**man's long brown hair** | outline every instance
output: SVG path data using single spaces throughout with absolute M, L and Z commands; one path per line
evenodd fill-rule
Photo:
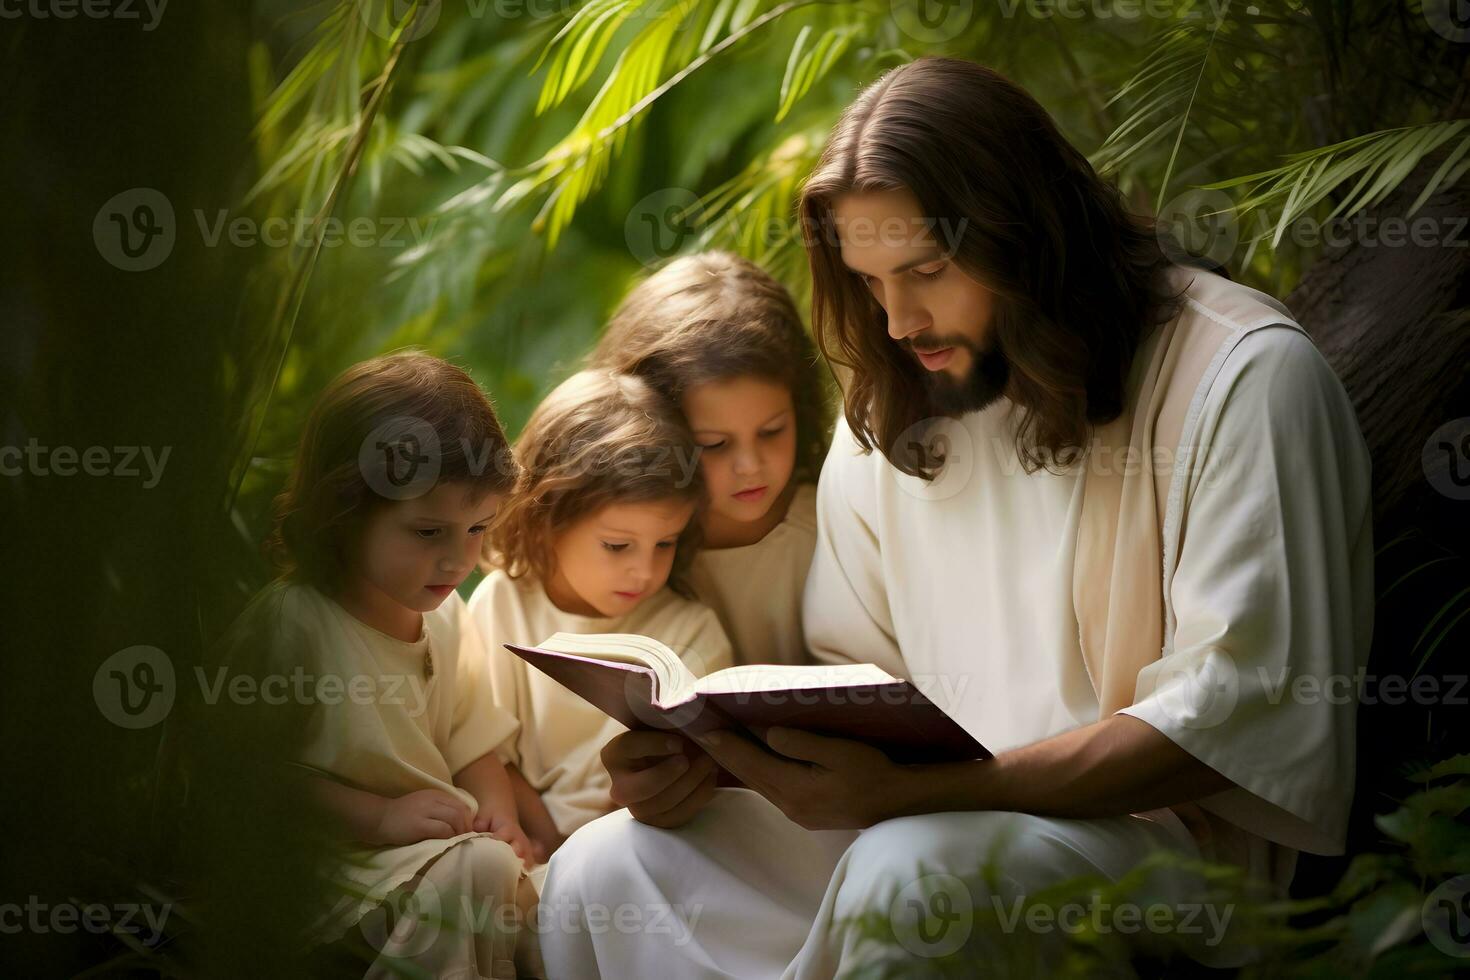
M 1153 326 L 1176 315 L 1179 301 L 1164 280 L 1169 263 L 1150 221 L 1127 212 L 1119 194 L 1059 132 L 1049 115 L 1028 93 L 992 70 L 959 59 L 925 58 L 891 70 L 864 89 L 842 115 L 802 193 L 799 214 L 813 278 L 813 327 L 823 354 L 852 373 L 845 394 L 845 414 L 852 433 L 864 450 L 878 448 L 900 471 L 930 479 L 936 470 L 898 445 L 900 434 L 935 414 L 922 369 L 888 334 L 886 314 L 857 276 L 843 265 L 832 205 L 843 194 L 907 189 L 918 200 L 932 236 L 963 272 L 996 294 L 989 337 L 1010 368 L 1004 392 L 1019 413 L 1015 447 L 1027 472 L 1068 459 L 1089 440 L 1093 427 L 1116 418 L 1124 410 L 1128 377 L 1135 353 Z

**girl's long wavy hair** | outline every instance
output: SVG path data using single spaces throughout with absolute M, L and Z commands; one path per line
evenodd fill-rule
M 438 442 L 429 449 L 415 441 L 412 452 L 432 451 L 433 483 L 460 483 L 473 495 L 509 492 L 515 480 L 515 466 L 506 437 L 487 395 L 464 370 L 440 358 L 411 350 L 377 357 L 348 368 L 324 389 L 307 418 L 287 485 L 275 500 L 274 526 L 265 548 L 282 576 L 296 579 L 330 593 L 342 585 L 355 536 L 372 509 L 391 502 L 371 461 L 380 449 L 395 450 L 381 439 L 408 432 L 427 437 L 430 431 Z M 371 438 L 378 444 L 363 449 Z
M 691 596 L 686 573 L 700 543 L 704 488 L 697 463 L 697 445 L 680 412 L 640 377 L 605 369 L 589 369 L 577 373 L 556 388 L 537 406 L 514 448 L 520 476 L 513 491 L 500 508 L 486 543 L 486 566 L 503 568 L 513 579 L 532 574 L 544 582 L 555 571 L 554 537 L 579 519 L 611 504 L 672 500 L 693 501 L 696 511 L 678 540 L 669 586 L 684 596 Z
M 591 365 L 640 375 L 678 406 L 685 392 L 698 385 L 752 375 L 788 388 L 793 400 L 797 441 L 794 481 L 816 482 L 831 434 L 831 381 L 787 289 L 755 263 L 727 251 L 709 251 L 678 258 L 637 285 L 620 304 L 588 361 Z
M 801 195 L 799 215 L 813 279 L 813 327 L 824 355 L 852 371 L 845 395 L 845 415 L 854 437 L 866 451 L 877 447 L 898 470 L 928 479 L 936 472 L 896 443 L 904 431 L 934 415 L 921 368 L 887 334 L 887 316 L 866 287 L 842 262 L 833 205 L 841 195 L 907 189 L 918 200 L 931 234 L 966 274 L 996 294 L 990 333 L 1010 368 L 1005 394 L 1019 412 L 1015 448 L 1027 472 L 1067 459 L 1087 443 L 1094 427 L 1117 418 L 1125 407 L 1127 381 L 1135 354 L 1154 326 L 1176 315 L 1180 302 L 1165 279 L 1170 262 L 1150 221 L 1127 212 L 1120 195 L 1061 134 L 1046 111 L 1024 90 L 988 68 L 956 59 L 924 58 L 889 71 L 864 89 L 843 113 Z

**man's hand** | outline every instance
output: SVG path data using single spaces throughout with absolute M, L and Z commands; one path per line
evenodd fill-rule
M 710 757 L 687 739 L 675 733 L 635 730 L 618 734 L 603 747 L 601 759 L 611 778 L 611 799 L 616 806 L 626 806 L 634 818 L 646 824 L 664 828 L 673 828 L 688 822 L 713 799 L 718 769 Z
M 714 760 L 781 809 L 786 816 L 806 829 L 860 829 L 905 812 L 908 768 L 892 763 L 882 751 L 858 741 L 823 736 L 795 729 L 772 727 L 764 735 L 768 749 L 734 731 L 723 731 L 700 737 L 699 742 Z
M 771 727 L 764 736 L 769 749 L 735 731 L 722 731 L 700 739 L 706 750 L 719 763 L 805 828 L 864 828 L 893 817 L 930 812 L 1000 810 L 1079 819 L 1125 815 L 1197 800 L 1234 787 L 1231 781 L 1193 756 L 1147 723 L 1120 713 L 1102 721 L 1007 751 L 991 759 L 900 766 L 866 743 Z

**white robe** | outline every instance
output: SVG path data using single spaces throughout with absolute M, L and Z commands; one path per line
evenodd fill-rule
M 1171 809 L 1101 821 L 1065 821 L 998 813 L 931 814 L 883 822 L 863 832 L 811 902 L 812 885 L 786 880 L 793 860 L 821 852 L 810 834 L 766 812 L 767 837 L 758 848 L 672 849 L 663 836 L 618 812 L 591 825 L 554 857 L 542 901 L 574 905 L 619 897 L 646 904 L 710 895 L 710 906 L 682 946 L 648 935 L 546 934 L 547 966 L 552 976 L 829 977 L 856 957 L 854 931 L 838 921 L 854 909 L 878 910 L 925 866 L 963 875 L 975 872 L 982 843 L 995 839 L 1001 824 L 1020 829 L 1022 846 L 1005 854 L 1001 867 L 1025 892 L 1090 869 L 1114 878 L 1156 848 L 1236 863 L 1280 887 L 1290 880 L 1296 849 L 1341 852 L 1353 783 L 1354 703 L 1293 695 L 1281 677 L 1350 678 L 1367 661 L 1372 609 L 1369 458 L 1343 387 L 1308 339 L 1292 328 L 1269 326 L 1241 339 L 1202 399 L 1196 443 L 1208 447 L 1206 461 L 1184 474 L 1176 518 L 1189 527 L 1165 598 L 1172 628 L 1161 658 L 1139 675 L 1137 703 L 1127 709 L 1238 785 L 1193 807 L 1187 827 Z M 1080 471 L 1024 473 L 1014 452 L 1005 401 L 957 420 L 951 428 L 954 453 L 940 478 L 929 484 L 898 474 L 878 453 L 863 456 L 840 424 L 819 487 L 819 539 L 803 607 L 808 644 L 818 659 L 868 661 L 913 680 L 993 752 L 1024 745 L 1100 720 L 1098 701 L 1081 655 L 1072 579 L 1081 497 Z M 780 876 L 774 908 L 715 897 L 729 877 Z M 733 943 L 711 922 L 752 916 L 780 918 L 760 942 Z M 723 791 L 704 837 L 718 842 L 734 825 L 725 812 L 760 804 L 727 802 L 736 791 Z M 1196 951 L 1202 961 L 1231 962 L 1224 946 Z

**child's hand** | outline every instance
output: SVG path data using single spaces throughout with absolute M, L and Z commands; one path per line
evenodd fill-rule
M 469 809 L 461 800 L 446 792 L 434 789 L 424 789 L 390 800 L 384 808 L 374 836 L 377 843 L 389 845 L 407 845 L 430 839 L 442 839 L 470 832 L 473 828 Z
M 517 821 L 500 816 L 490 816 L 482 815 L 474 821 L 474 829 L 481 832 L 488 832 L 495 838 L 510 844 L 517 856 L 527 865 L 540 863 L 537 850 Z
M 561 844 L 565 842 L 566 837 L 554 831 L 548 836 L 542 836 L 530 835 L 532 851 L 535 858 L 535 864 L 547 863 Z

